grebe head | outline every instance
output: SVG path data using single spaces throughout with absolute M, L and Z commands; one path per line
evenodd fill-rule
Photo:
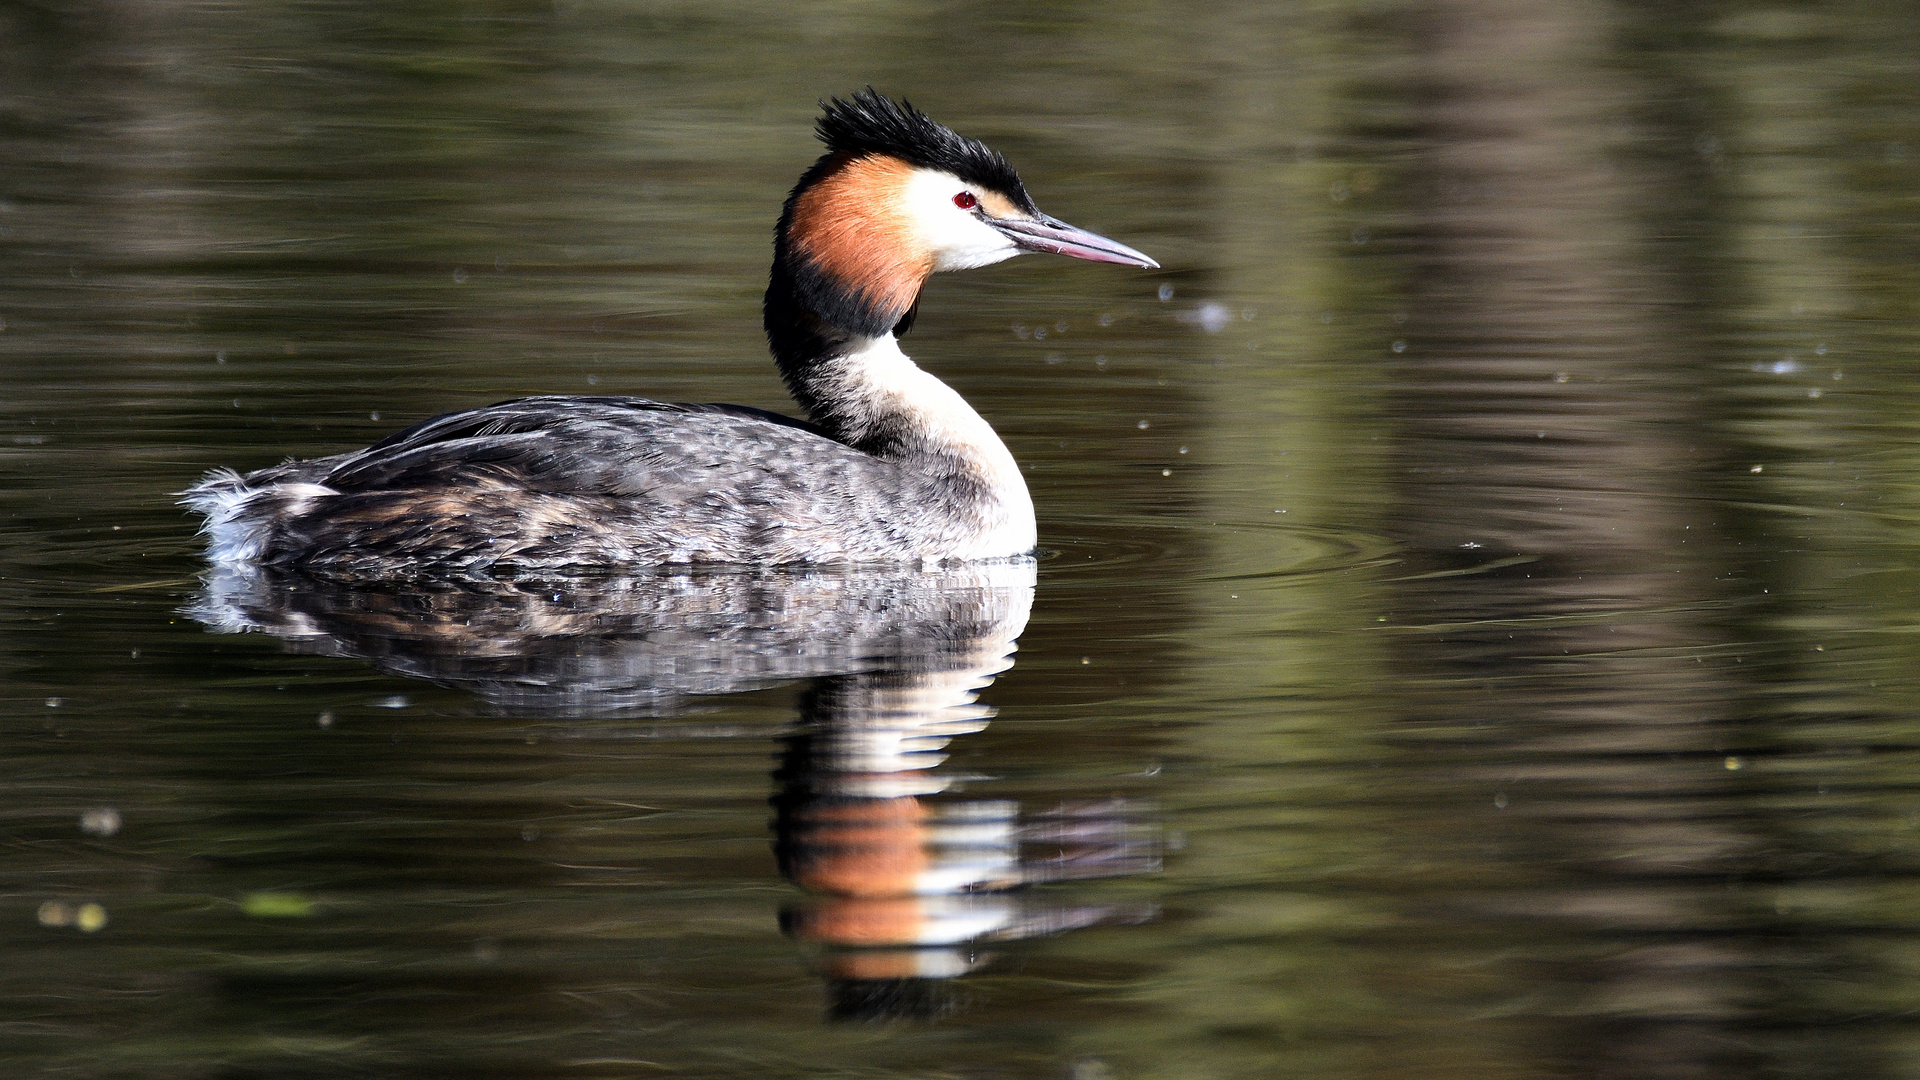
M 801 179 L 786 203 L 776 235 L 775 285 L 784 283 L 810 313 L 852 335 L 875 337 L 904 325 L 930 273 L 986 266 L 1026 252 L 1048 252 L 1087 260 L 1151 268 L 1159 265 L 1141 252 L 1041 213 L 1007 160 L 993 150 L 934 121 L 904 101 L 895 103 L 870 88 L 826 103 L 816 131 L 829 150 Z

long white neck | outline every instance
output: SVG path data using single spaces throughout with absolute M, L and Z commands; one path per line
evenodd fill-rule
M 995 431 L 956 391 L 905 356 L 892 334 L 850 340 L 841 353 L 814 365 L 810 389 L 815 400 L 822 402 L 834 433 L 849 444 L 953 483 L 955 499 L 975 502 L 980 516 L 979 550 L 962 553 L 973 558 L 1027 553 L 1037 542 L 1034 507 L 1017 462 Z

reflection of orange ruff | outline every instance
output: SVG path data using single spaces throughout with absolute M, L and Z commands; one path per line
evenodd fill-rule
M 859 947 L 919 944 L 924 940 L 931 920 L 922 899 L 910 896 L 884 899 L 834 899 L 799 914 L 792 929 L 798 938 L 836 945 Z
M 803 814 L 793 881 L 808 891 L 851 897 L 906 897 L 921 891 L 922 877 L 930 865 L 928 811 L 916 798 L 904 797 L 811 807 Z
M 788 915 L 787 930 L 797 938 L 843 948 L 923 947 L 960 945 L 992 936 L 1003 936 L 1018 918 L 1018 908 L 1005 894 L 974 894 L 963 896 L 933 896 L 877 898 L 830 897 Z
M 821 960 L 822 968 L 833 978 L 852 980 L 874 980 L 947 977 L 965 970 L 965 961 L 956 962 L 943 955 L 928 955 L 928 949 L 889 949 L 885 950 L 858 950 L 831 954 Z

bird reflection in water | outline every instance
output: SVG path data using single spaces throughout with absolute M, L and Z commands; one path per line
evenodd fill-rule
M 982 944 L 1045 935 L 1099 923 L 1146 921 L 1151 908 L 1057 904 L 1020 886 L 1041 882 L 1143 873 L 1158 868 L 1158 849 L 1136 806 L 1119 799 L 1062 804 L 1029 816 L 1015 800 L 952 797 L 959 778 L 939 770 L 949 740 L 984 728 L 992 711 L 973 702 L 975 691 L 1010 664 L 1011 637 L 973 638 L 930 666 L 818 679 L 804 697 L 801 729 L 790 738 L 777 777 L 775 843 L 782 874 L 812 895 L 782 915 L 788 933 L 819 948 L 818 967 L 830 979 L 831 1013 L 843 1019 L 946 1012 L 953 1005 L 945 982 L 983 963 Z
M 1151 872 L 1160 866 L 1157 835 L 1138 802 L 1122 799 L 1065 800 L 1033 811 L 1010 799 L 964 797 L 967 777 L 941 769 L 951 739 L 984 730 L 992 714 L 976 694 L 1008 667 L 1031 608 L 1036 568 L 1031 559 L 946 567 L 659 571 L 636 575 L 512 581 L 478 578 L 398 583 L 340 582 L 303 574 L 247 568 L 214 570 L 189 614 L 218 632 L 268 632 L 298 652 L 365 659 L 383 671 L 470 691 L 502 711 L 554 715 L 673 714 L 697 699 L 805 678 L 798 725 L 786 738 L 774 775 L 774 846 L 781 873 L 808 895 L 782 913 L 783 929 L 807 946 L 829 986 L 829 1015 L 844 1019 L 939 1015 L 955 1007 L 954 979 L 983 965 L 989 945 L 1104 923 L 1143 923 L 1155 914 L 1147 905 L 1076 905 L 1026 885 Z

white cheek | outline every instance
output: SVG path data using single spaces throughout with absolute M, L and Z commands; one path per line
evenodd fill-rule
M 973 212 L 961 209 L 953 201 L 953 197 L 968 186 L 952 174 L 927 170 L 916 170 L 909 179 L 904 194 L 905 209 L 914 223 L 915 234 L 933 251 L 936 271 L 957 270 L 989 265 L 1019 254 L 1019 249 L 1003 234 L 982 222 Z

